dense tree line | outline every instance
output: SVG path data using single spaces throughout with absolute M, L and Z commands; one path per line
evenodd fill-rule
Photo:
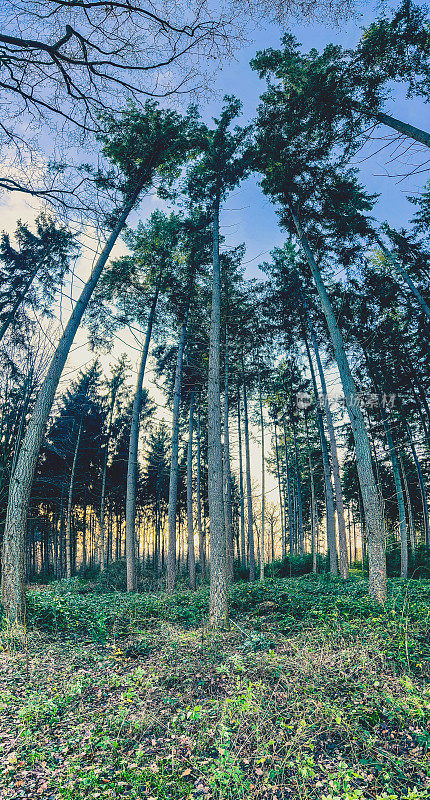
M 386 551 L 399 549 L 399 576 L 406 578 L 419 548 L 430 548 L 428 499 L 430 428 L 428 345 L 430 325 L 430 254 L 428 238 L 428 191 L 416 200 L 410 222 L 401 230 L 376 222 L 376 196 L 369 194 L 351 163 L 372 125 L 387 125 L 398 134 L 429 147 L 429 134 L 383 111 L 393 82 L 400 82 L 411 96 L 429 97 L 429 25 L 426 11 L 405 0 L 392 18 L 382 18 L 367 28 L 356 48 L 346 51 L 335 45 L 305 54 L 291 35 L 284 35 L 280 49 L 258 52 L 251 65 L 266 82 L 255 121 L 240 126 L 241 102 L 228 95 L 212 126 L 204 125 L 195 106 L 181 114 L 151 101 L 97 113 L 98 166 L 82 168 L 98 197 L 111 199 L 97 221 L 106 238 L 57 345 L 47 354 L 40 345 L 39 319 L 48 325 L 80 251 L 80 239 L 54 212 L 38 216 L 35 233 L 19 221 L 14 241 L 4 233 L 0 244 L 1 448 L 2 602 L 10 620 L 25 619 L 25 580 L 41 576 L 70 577 L 81 569 L 108 571 L 111 562 L 126 562 L 127 591 L 135 591 L 145 578 L 173 593 L 180 570 L 187 571 L 191 589 L 210 574 L 210 616 L 214 626 L 228 623 L 228 584 L 237 575 L 261 581 L 275 561 L 331 572 L 347 580 L 351 566 L 368 563 L 370 596 L 380 604 L 386 598 Z M 227 195 L 252 173 L 257 175 L 263 191 L 275 205 L 286 243 L 261 264 L 262 280 L 247 280 L 243 266 L 246 244 L 228 250 L 219 230 Z M 95 358 L 63 390 L 60 380 L 79 325 L 86 324 Z M 140 365 L 133 379 L 127 353 L 104 376 L 99 359 L 125 330 L 134 332 Z M 126 226 L 130 214 L 150 191 L 158 196 L 161 206 L 132 229 Z M 161 422 L 154 399 L 144 386 L 150 361 L 172 423 Z M 276 504 L 266 491 L 266 477 L 270 472 L 278 489 Z M 111 259 L 112 249 L 122 236 L 128 254 Z M 331 375 L 343 402 L 331 402 Z M 254 438 L 261 457 L 255 486 Z

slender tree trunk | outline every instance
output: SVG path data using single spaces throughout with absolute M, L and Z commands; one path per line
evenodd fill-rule
M 335 492 L 336 512 L 338 524 L 340 573 L 342 578 L 347 579 L 349 576 L 347 552 L 345 522 L 343 497 L 335 432 L 332 413 L 331 412 L 324 372 L 319 352 L 318 344 L 313 326 L 306 308 L 306 313 L 317 363 L 318 372 L 320 379 L 329 435 L 330 449 L 332 460 L 333 475 Z
M 286 557 L 286 528 L 284 518 L 284 510 L 282 493 L 279 455 L 277 425 L 277 420 L 275 415 L 274 420 L 274 432 L 275 444 L 276 464 L 278 487 L 280 509 L 281 527 L 281 557 L 283 561 Z
M 347 508 L 348 520 L 348 532 L 349 554 L 349 564 L 352 564 L 352 546 L 351 525 L 351 520 L 350 505 L 349 503 Z
M 286 464 L 287 488 L 288 525 L 289 543 L 289 552 L 290 558 L 293 554 L 293 508 L 291 488 L 291 477 L 289 463 L 289 456 L 286 429 L 286 422 L 284 417 L 283 431 L 284 435 L 284 444 Z
M 411 548 L 413 555 L 415 552 L 416 542 L 416 538 L 414 522 L 413 513 L 408 483 L 405 469 L 404 467 L 403 458 L 399 455 L 399 460 L 405 493 L 407 502 L 409 529 Z
M 197 464 L 196 487 L 197 519 L 198 532 L 199 550 L 199 558 L 201 574 L 203 579 L 205 578 L 206 569 L 205 562 L 205 547 L 202 523 L 202 511 L 201 488 L 201 458 L 200 443 L 201 439 L 200 424 L 200 397 L 199 395 L 198 414 L 197 441 Z
M 191 290 L 190 292 L 182 323 L 176 364 L 173 400 L 170 476 L 169 489 L 168 524 L 167 582 L 167 592 L 172 593 L 175 587 L 176 575 L 176 526 L 177 504 L 178 470 L 179 436 L 179 418 L 183 359 L 185 347 Z
M 429 514 L 428 505 L 425 486 L 421 469 L 409 423 L 406 422 L 406 427 L 414 461 L 417 471 L 419 480 L 423 511 L 424 532 L 425 540 L 425 544 L 428 549 L 430 546 L 430 537 Z
M 32 390 L 33 369 L 31 369 L 26 382 L 23 406 L 20 418 L 16 439 L 13 458 L 11 468 L 10 475 L 13 476 L 15 469 L 19 452 L 23 432 L 26 418 Z
M 82 567 L 85 568 L 87 563 L 86 546 L 86 534 L 87 516 L 87 512 L 86 489 L 85 487 L 84 494 L 83 520 L 82 541 Z
M 232 490 L 229 435 L 229 350 L 228 327 L 226 324 L 225 361 L 225 367 L 224 396 L 225 400 L 224 411 L 224 480 L 225 486 L 224 499 L 225 521 L 226 545 L 226 574 L 228 580 L 233 581 L 234 573 L 234 546 L 232 520 Z
M 238 421 L 238 438 L 239 460 L 239 483 L 240 505 L 240 527 L 241 549 L 241 558 L 242 568 L 245 569 L 247 560 L 245 529 L 244 491 L 243 478 L 242 442 L 241 423 L 240 398 L 240 390 L 238 387 L 238 399 L 237 403 Z
M 334 510 L 334 502 L 327 443 L 325 433 L 321 406 L 312 358 L 306 333 L 304 328 L 303 333 L 316 403 L 317 419 L 322 452 L 325 484 L 326 516 L 326 528 L 330 567 L 330 572 L 333 576 L 338 574 L 338 566 Z M 336 492 L 336 503 L 338 520 L 341 575 L 344 579 L 348 578 L 348 566 L 346 550 L 346 538 L 342 492 L 340 483 L 339 466 L 337 460 L 336 442 L 334 438 L 334 446 L 337 468 L 338 488 Z M 317 360 L 321 383 L 321 387 L 328 420 L 329 416 L 333 427 L 332 419 L 327 396 L 327 390 L 323 371 L 316 342 L 312 336 L 314 349 L 318 353 Z M 330 439 L 333 468 L 335 461 L 333 457 L 333 443 L 330 435 Z M 306 318 L 312 335 L 313 332 L 309 317 Z M 340 509 L 338 503 L 340 494 Z
M 105 503 L 106 481 L 108 459 L 109 447 L 112 424 L 114 410 L 116 399 L 115 394 L 112 399 L 105 442 L 103 468 L 100 507 L 100 529 L 101 551 L 101 572 L 105 571 L 108 561 L 108 547 L 109 543 L 106 539 L 105 526 Z
M 320 273 L 299 220 L 290 205 L 291 215 L 315 282 L 327 323 L 344 392 L 355 443 L 358 474 L 364 505 L 368 535 L 369 569 L 369 588 L 372 599 L 377 602 L 383 604 L 386 598 L 386 570 L 383 513 L 373 471 L 369 441 L 355 386 L 346 355 L 342 338 L 332 306 Z
M 152 302 L 149 315 L 144 345 L 142 352 L 133 404 L 130 431 L 127 472 L 126 507 L 126 558 L 127 580 L 127 592 L 132 592 L 136 590 L 135 524 L 136 514 L 136 484 L 141 407 L 142 406 L 143 382 L 158 298 L 159 290 L 157 286 Z
M 388 445 L 393 472 L 399 516 L 400 539 L 401 547 L 401 570 L 400 577 L 406 580 L 408 573 L 408 549 L 407 538 L 406 515 L 400 470 L 397 455 L 392 436 L 389 421 L 382 400 L 378 391 L 378 403 Z
M 260 551 L 260 581 L 264 581 L 264 567 L 265 557 L 264 553 L 265 535 L 265 451 L 264 428 L 263 408 L 261 386 L 261 375 L 259 369 L 259 400 L 260 416 L 261 438 L 261 443 L 262 459 L 261 463 L 262 477 L 261 517 L 261 528 Z
M 305 411 L 305 423 L 308 458 L 311 492 L 311 548 L 312 556 L 313 572 L 315 575 L 317 571 L 316 550 L 315 520 L 315 493 L 313 471 L 309 436 L 308 421 L 307 413 Z
M 195 591 L 196 585 L 195 552 L 194 547 L 194 531 L 193 508 L 192 463 L 193 420 L 194 410 L 194 391 L 192 391 L 190 398 L 189 421 L 189 433 L 187 455 L 187 518 L 188 540 L 188 565 L 190 588 Z
M 212 301 L 209 348 L 208 393 L 208 489 L 210 532 L 210 616 L 211 624 L 217 627 L 227 624 L 228 618 L 225 527 L 223 501 L 223 485 L 220 387 L 220 343 L 221 321 L 221 283 L 219 249 L 219 213 L 220 199 L 218 194 L 215 200 L 213 223 L 213 272 Z
M 406 283 L 413 294 L 422 310 L 430 321 L 430 308 L 413 282 L 406 270 L 398 259 L 396 259 L 388 248 L 384 244 L 381 238 L 375 233 L 375 239 L 382 251 L 389 260 L 398 274 Z
M 297 531 L 298 535 L 297 548 L 299 553 L 303 554 L 304 550 L 303 531 L 303 512 L 302 503 L 301 478 L 298 454 L 296 423 L 293 405 L 292 395 L 291 393 L 290 398 L 291 420 L 293 432 L 294 448 L 295 457 L 296 475 L 297 501 Z
M 254 582 L 256 578 L 255 556 L 254 543 L 254 531 L 253 533 L 254 524 L 252 502 L 252 490 L 251 479 L 250 456 L 249 431 L 248 414 L 247 396 L 245 378 L 244 362 L 242 356 L 243 395 L 244 405 L 244 420 L 245 442 L 246 474 L 247 498 L 248 528 L 249 565 L 249 581 Z
M 83 423 L 83 415 L 82 413 L 80 420 L 75 446 L 70 478 L 67 513 L 66 532 L 66 539 L 65 543 L 66 549 L 66 577 L 70 578 L 72 574 L 71 545 L 71 534 L 72 512 L 73 488 L 79 447 Z
M 64 365 L 83 315 L 109 256 L 140 193 L 140 186 L 125 204 L 123 210 L 98 259 L 91 274 L 78 299 L 51 362 L 46 376 L 38 395 L 21 447 L 14 474 L 10 484 L 3 544 L 2 573 L 2 604 L 9 621 L 25 621 L 24 564 L 24 550 L 26 525 L 34 473 L 45 430 Z
M 395 130 L 408 138 L 412 138 L 430 148 L 430 133 L 395 118 L 383 112 L 375 111 L 367 108 L 361 103 L 350 99 L 349 104 L 351 108 L 364 116 L 387 126 Z

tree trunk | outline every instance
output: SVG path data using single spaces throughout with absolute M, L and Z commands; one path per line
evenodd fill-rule
M 138 450 L 140 422 L 140 415 L 142 402 L 143 382 L 146 364 L 150 343 L 158 298 L 159 290 L 157 286 L 152 302 L 149 315 L 144 345 L 142 352 L 133 404 L 130 430 L 126 492 L 126 559 L 127 581 L 127 592 L 132 592 L 136 590 L 135 526 L 136 510 L 136 485 Z
M 430 320 L 430 308 L 413 282 L 405 269 L 398 259 L 396 259 L 388 248 L 384 244 L 380 237 L 375 233 L 375 239 L 382 251 L 392 264 L 399 275 L 404 280 L 415 297 L 419 305 L 429 320 Z
M 338 574 L 338 566 L 334 511 L 334 502 L 327 443 L 324 428 L 323 418 L 314 368 L 305 328 L 303 332 L 316 404 L 317 419 L 322 451 L 325 486 L 326 514 L 326 528 L 330 565 L 330 572 L 333 576 Z M 336 493 L 336 501 L 338 521 L 341 576 L 345 579 L 348 578 L 348 565 L 346 549 L 346 538 L 343 503 L 335 438 L 334 441 L 334 449 L 336 458 L 338 487 Z M 329 416 L 333 427 L 332 419 L 327 396 L 327 390 L 324 375 L 319 357 L 318 347 L 313 335 L 313 329 L 307 314 L 307 321 L 311 332 L 314 348 L 317 355 L 317 363 L 319 370 L 324 403 L 326 408 L 328 422 Z M 334 472 L 333 445 L 332 439 L 330 435 L 333 470 Z M 341 509 L 339 506 L 339 492 Z
M 241 550 L 241 558 L 242 568 L 245 569 L 247 560 L 246 546 L 245 525 L 244 495 L 243 474 L 242 445 L 241 420 L 240 403 L 240 391 L 238 386 L 238 399 L 237 403 L 238 421 L 238 438 L 239 460 L 239 483 L 240 505 L 240 528 Z
M 15 469 L 19 452 L 24 427 L 33 386 L 32 384 L 33 378 L 33 368 L 31 368 L 27 378 L 24 393 L 24 399 L 17 433 L 16 434 L 16 438 L 13 457 L 9 475 L 13 476 Z
M 342 578 L 347 579 L 349 576 L 347 552 L 344 507 L 336 440 L 333 419 L 330 406 L 324 372 L 320 358 L 318 344 L 313 326 L 306 308 L 305 308 L 307 320 L 315 353 L 326 415 L 332 461 L 333 475 L 335 491 L 336 511 L 338 523 L 340 566 L 340 573 Z
M 375 111 L 368 109 L 361 103 L 350 99 L 349 103 L 350 107 L 366 117 L 388 126 L 407 137 L 412 138 L 430 148 L 430 133 L 397 119 L 383 112 Z
M 225 375 L 224 396 L 225 400 L 224 411 L 224 482 L 225 486 L 224 499 L 225 522 L 226 544 L 226 570 L 227 580 L 233 581 L 234 573 L 234 546 L 232 520 L 232 490 L 229 435 L 229 351 L 228 328 L 226 324 L 225 361 Z
M 297 551 L 302 555 L 304 551 L 303 532 L 303 512 L 302 503 L 301 478 L 298 454 L 296 423 L 293 405 L 292 395 L 291 393 L 290 398 L 291 420 L 293 432 L 294 448 L 295 457 L 296 475 L 297 501 L 297 530 L 298 534 L 297 547 Z
M 430 548 L 430 536 L 429 515 L 426 490 L 420 465 L 409 424 L 406 421 L 406 427 L 414 461 L 417 471 L 419 480 L 423 511 L 424 530 L 425 542 L 426 547 Z
M 182 323 L 177 355 L 173 396 L 172 432 L 171 443 L 171 454 L 168 511 L 168 543 L 167 566 L 167 592 L 172 593 L 175 587 L 176 575 L 176 525 L 177 503 L 178 469 L 179 435 L 179 419 L 181 392 L 182 370 L 186 338 L 190 298 L 190 291 Z
M 294 538 L 293 533 L 293 508 L 291 488 L 291 477 L 289 463 L 289 458 L 286 429 L 286 422 L 284 417 L 283 431 L 284 435 L 284 444 L 286 464 L 287 488 L 288 525 L 289 543 L 289 552 L 290 558 L 293 554 L 293 542 Z
M 392 436 L 389 421 L 377 387 L 376 387 L 378 394 L 378 402 L 381 416 L 386 436 L 393 472 L 399 516 L 400 539 L 401 545 L 401 570 L 400 577 L 406 580 L 408 573 L 408 547 L 407 538 L 406 515 L 400 470 L 397 455 Z
M 213 223 L 213 272 L 212 301 L 209 348 L 208 391 L 208 489 L 210 532 L 210 620 L 212 625 L 217 627 L 227 624 L 228 618 L 225 527 L 223 503 L 223 485 L 220 387 L 220 343 L 221 321 L 221 285 L 219 247 L 219 213 L 220 199 L 218 194 L 215 200 Z
M 255 556 L 254 543 L 254 535 L 253 530 L 254 526 L 252 502 L 252 489 L 251 480 L 250 457 L 249 432 L 247 396 L 245 378 L 244 362 L 242 357 L 243 394 L 244 406 L 244 421 L 245 443 L 246 473 L 247 499 L 248 529 L 249 565 L 249 581 L 254 582 L 256 578 Z
M 305 423 L 308 458 L 311 492 L 311 505 L 310 509 L 311 515 L 311 548 L 312 556 L 313 572 L 315 575 L 317 571 L 316 550 L 315 520 L 315 492 L 314 483 L 312 462 L 310 445 L 307 413 L 305 411 Z
M 196 487 L 197 519 L 198 532 L 199 550 L 199 559 L 202 578 L 204 578 L 206 573 L 205 556 L 205 547 L 202 523 L 202 512 L 201 489 L 201 462 L 200 439 L 200 397 L 199 395 L 198 416 L 197 439 L 197 464 Z
M 265 531 L 265 452 L 264 429 L 263 407 L 262 403 L 261 380 L 260 369 L 259 371 L 259 401 L 260 415 L 261 437 L 261 441 L 262 459 L 261 463 L 262 475 L 262 486 L 261 509 L 261 528 L 260 551 L 260 581 L 264 581 L 264 566 L 265 558 L 264 553 Z
M 73 496 L 74 479 L 75 475 L 78 453 L 83 423 L 83 415 L 82 413 L 80 420 L 75 446 L 70 478 L 69 489 L 67 513 L 66 532 L 66 538 L 65 542 L 66 552 L 66 577 L 70 578 L 72 574 L 71 543 L 72 504 Z
M 78 299 L 50 364 L 48 371 L 37 398 L 21 447 L 14 474 L 10 484 L 3 544 L 2 575 L 2 605 L 10 622 L 25 620 L 24 562 L 25 533 L 33 478 L 41 445 L 62 371 L 81 320 L 100 276 L 114 246 L 139 195 L 141 186 L 125 204 L 122 212 L 99 257 L 93 270 Z
M 407 478 L 402 456 L 399 456 L 399 460 L 405 493 L 407 502 L 409 529 L 410 540 L 412 553 L 415 553 L 416 542 L 416 538 L 412 506 L 410 496 L 409 488 Z
M 342 338 L 332 306 L 320 273 L 299 220 L 290 205 L 291 215 L 308 262 L 320 299 L 332 342 L 345 397 L 355 443 L 357 466 L 365 513 L 368 536 L 369 570 L 369 588 L 372 599 L 377 602 L 383 604 L 386 598 L 386 569 L 383 514 L 373 471 L 369 441 L 363 416 L 358 400 L 357 393 L 346 355 Z
M 194 392 L 192 390 L 190 398 L 189 421 L 189 433 L 187 455 L 187 518 L 188 540 L 188 565 L 190 588 L 195 591 L 196 585 L 195 555 L 194 546 L 194 532 L 193 509 L 192 465 L 192 451 L 193 429 L 194 399 Z
M 101 551 L 101 572 L 105 571 L 108 561 L 108 541 L 106 541 L 105 526 L 105 501 L 106 481 L 108 458 L 110 438 L 113 416 L 116 399 L 116 395 L 113 396 L 109 415 L 108 426 L 106 436 L 102 480 L 100 507 L 100 529 Z
M 376 382 L 374 371 L 366 351 L 363 350 L 368 371 L 376 391 L 379 409 L 384 428 L 388 446 L 393 473 L 399 516 L 400 539 L 401 545 L 401 572 L 400 577 L 406 580 L 408 572 L 408 553 L 407 538 L 406 515 L 400 470 L 397 455 L 392 436 L 389 422 L 379 388 Z
M 278 438 L 277 427 L 277 420 L 275 414 L 274 419 L 274 432 L 275 444 L 276 464 L 278 487 L 280 509 L 281 529 L 281 557 L 283 561 L 286 557 L 286 528 L 284 520 L 284 509 L 283 504 L 281 480 L 279 458 Z
M 82 543 L 82 567 L 85 568 L 87 563 L 86 546 L 86 535 L 87 513 L 86 490 L 85 488 L 84 498 L 83 519 Z

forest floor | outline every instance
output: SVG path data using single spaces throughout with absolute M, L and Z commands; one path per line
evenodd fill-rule
M 213 632 L 206 625 L 208 587 L 193 594 L 183 589 L 170 598 L 161 593 L 129 595 L 99 592 L 98 587 L 75 579 L 28 590 L 28 631 L 25 637 L 3 626 L 0 642 L 0 797 L 52 800 L 92 800 L 108 798 L 162 800 L 169 798 L 222 799 L 326 798 L 332 800 L 430 798 L 430 685 L 430 581 L 391 581 L 386 609 L 375 608 L 366 596 L 366 581 L 353 577 L 347 584 L 323 576 L 234 585 L 231 590 L 231 625 L 229 631 Z

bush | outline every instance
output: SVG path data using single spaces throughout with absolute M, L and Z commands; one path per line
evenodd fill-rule
M 297 577 L 312 574 L 313 560 L 311 554 L 305 554 L 294 556 L 287 556 L 285 559 L 273 562 L 265 567 L 265 576 L 269 578 L 278 578 Z M 328 562 L 326 556 L 317 555 L 317 573 L 319 574 L 327 571 Z
M 408 577 L 416 579 L 421 578 L 430 579 L 430 550 L 424 545 L 418 545 L 414 554 L 409 546 L 408 549 Z M 400 542 L 394 542 L 386 551 L 387 577 L 395 578 L 400 576 L 400 563 L 401 559 Z M 364 559 L 363 568 L 365 573 L 368 574 L 368 556 L 366 555 Z

